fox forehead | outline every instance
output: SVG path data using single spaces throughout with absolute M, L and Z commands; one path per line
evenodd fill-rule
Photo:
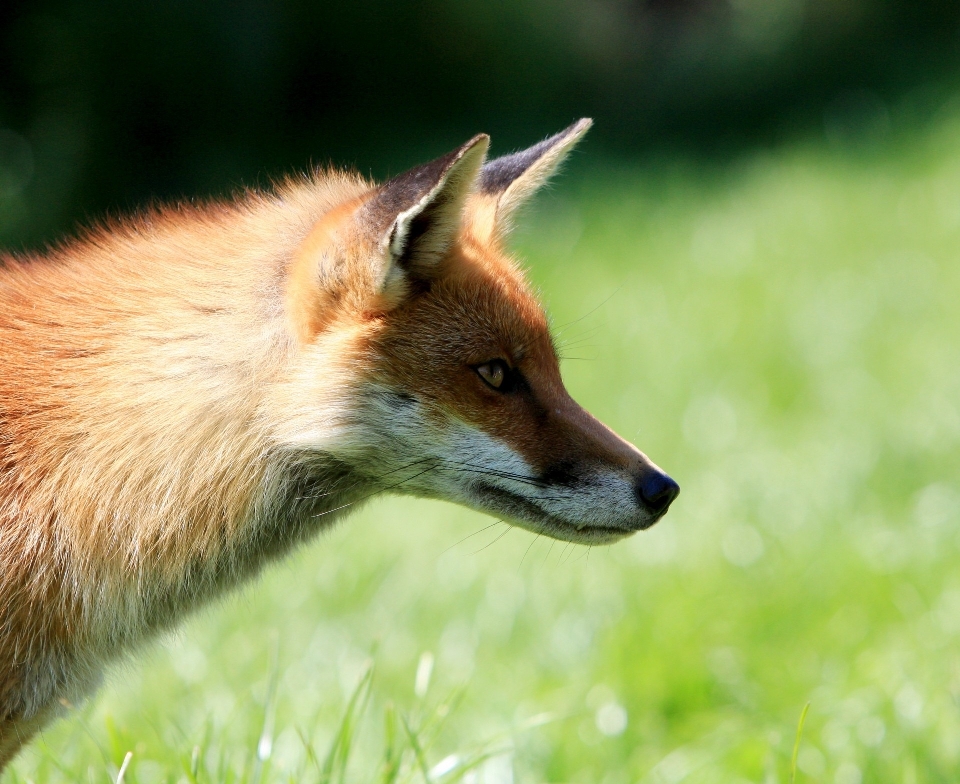
M 529 366 L 557 363 L 544 311 L 516 262 L 493 243 L 482 243 L 468 236 L 455 244 L 445 260 L 441 273 L 420 296 L 413 298 L 387 317 L 376 345 L 384 360 L 384 372 L 410 384 L 432 368 L 439 369 L 450 364 L 469 365 L 500 358 L 515 366 L 523 364 Z

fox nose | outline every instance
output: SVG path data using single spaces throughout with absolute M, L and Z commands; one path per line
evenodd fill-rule
M 665 513 L 670 505 L 680 492 L 679 486 L 671 477 L 655 468 L 649 468 L 642 472 L 636 483 L 636 494 L 641 504 L 654 514 L 660 516 Z

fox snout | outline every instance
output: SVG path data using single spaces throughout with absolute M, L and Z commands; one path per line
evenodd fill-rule
M 578 405 L 566 392 L 558 380 L 554 380 L 561 403 L 555 407 L 553 417 L 543 423 L 543 437 L 552 452 L 565 455 L 558 464 L 546 471 L 543 477 L 546 482 L 566 487 L 574 497 L 579 492 L 582 497 L 580 513 L 606 526 L 623 529 L 623 535 L 649 528 L 662 518 L 679 493 L 679 485 L 643 453 Z M 606 523 L 600 522 L 606 515 Z

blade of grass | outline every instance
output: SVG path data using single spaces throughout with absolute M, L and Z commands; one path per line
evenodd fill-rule
M 254 758 L 254 767 L 250 780 L 251 784 L 259 784 L 264 768 L 272 752 L 272 736 L 275 711 L 275 699 L 279 676 L 279 645 L 278 636 L 274 632 L 270 657 L 268 686 L 264 709 L 264 718 L 261 732 L 258 737 Z
M 365 709 L 369 698 L 374 666 L 370 662 L 349 699 L 338 729 L 331 744 L 320 773 L 320 784 L 331 784 L 335 781 L 342 782 L 344 779 L 355 729 L 360 717 Z
M 401 714 L 400 717 L 407 734 L 409 740 L 419 767 L 423 776 L 425 784 L 433 784 L 429 772 L 429 768 L 422 748 L 416 733 L 409 724 L 405 716 Z
M 462 760 L 458 760 L 457 764 L 440 777 L 448 784 L 455 784 L 460 781 L 470 772 L 474 770 L 488 760 L 509 752 L 511 748 L 506 747 L 483 750 L 462 758 Z
M 125 775 L 133 756 L 132 750 L 126 753 L 117 775 L 116 780 L 116 784 L 123 784 Z
M 403 754 L 397 747 L 396 716 L 396 711 L 392 703 L 388 703 L 385 707 L 384 716 L 384 722 L 385 748 L 380 770 L 380 784 L 395 784 L 399 776 Z
M 809 700 L 803 707 L 799 720 L 796 733 L 791 762 L 790 784 L 795 784 L 796 778 L 797 765 L 798 755 L 805 721 L 810 705 Z
M 419 727 L 418 737 L 425 752 L 432 747 L 446 721 L 455 711 L 466 695 L 466 685 L 462 685 L 455 688 L 444 702 L 440 703 Z
M 200 742 L 193 745 L 189 758 L 181 754 L 180 757 L 181 768 L 185 776 L 190 784 L 199 784 L 200 767 L 203 750 L 210 748 L 212 728 L 209 719 L 205 722 L 204 731 Z
M 317 770 L 318 774 L 322 775 L 322 769 L 319 760 L 316 755 L 315 750 L 312 744 L 304 731 L 298 727 L 296 731 L 300 739 L 304 746 L 308 760 Z

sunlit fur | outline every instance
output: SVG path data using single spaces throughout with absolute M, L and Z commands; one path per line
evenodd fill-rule
M 382 212 L 390 190 L 341 172 L 322 172 L 226 203 L 165 208 L 104 226 L 43 256 L 6 257 L 0 269 L 0 766 L 61 707 L 93 692 L 106 665 L 207 599 L 235 585 L 377 492 L 392 491 L 455 500 L 552 536 L 583 542 L 607 542 L 652 524 L 658 517 L 636 501 L 635 474 L 653 464 L 577 406 L 564 391 L 545 317 L 518 267 L 503 249 L 499 222 L 509 217 L 495 195 L 474 189 L 488 142 L 479 136 L 429 170 L 433 189 L 394 214 Z M 505 395 L 485 385 L 473 366 L 500 357 L 524 374 L 524 394 Z M 541 181 L 549 172 L 532 165 L 528 176 Z

